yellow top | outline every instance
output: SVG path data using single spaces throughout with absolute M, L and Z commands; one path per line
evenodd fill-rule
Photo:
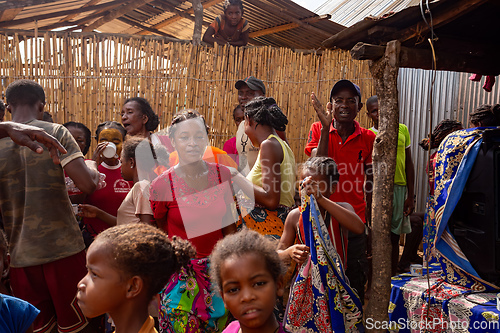
M 296 180 L 295 167 L 295 160 L 293 152 L 286 142 L 274 134 L 270 134 L 267 139 L 274 138 L 279 142 L 283 150 L 283 159 L 280 165 L 280 200 L 279 204 L 284 206 L 291 207 L 294 205 L 295 185 Z M 257 159 L 247 178 L 249 180 L 254 184 L 262 187 L 262 170 L 260 158 L 261 151 L 259 151 Z

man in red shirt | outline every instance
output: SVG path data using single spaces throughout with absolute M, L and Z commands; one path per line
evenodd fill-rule
M 337 189 L 330 199 L 336 202 L 346 202 L 352 205 L 356 213 L 362 221 L 370 223 L 371 215 L 371 193 L 373 181 L 372 168 L 372 152 L 375 135 L 372 131 L 362 128 L 355 119 L 362 107 L 360 90 L 358 86 L 347 80 L 340 80 L 333 87 L 330 93 L 330 99 L 325 110 L 313 92 L 311 96 L 313 105 L 318 115 L 319 121 L 312 124 L 305 152 L 308 156 L 328 156 L 334 159 L 339 170 L 340 178 Z M 357 235 L 349 233 L 346 274 L 350 281 L 351 286 L 356 290 L 362 301 L 364 300 L 364 288 L 368 266 L 366 256 L 366 234 Z

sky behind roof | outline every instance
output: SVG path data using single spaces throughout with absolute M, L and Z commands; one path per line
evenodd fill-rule
M 308 10 L 313 11 L 316 9 L 326 1 L 324 0 L 291 0 L 294 2 L 305 8 L 310 9 Z

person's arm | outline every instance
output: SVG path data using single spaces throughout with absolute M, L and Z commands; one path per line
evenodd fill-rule
M 331 124 L 333 120 L 333 106 L 331 102 L 329 102 L 324 110 L 322 105 L 319 101 L 314 92 L 311 95 L 312 104 L 319 118 L 322 125 L 321 132 L 317 148 L 312 151 L 311 156 L 328 156 L 328 150 L 329 132 Z
M 414 167 L 412 159 L 410 146 L 405 149 L 405 168 L 407 187 L 407 197 L 404 203 L 404 212 L 405 216 L 409 216 L 413 212 L 414 208 Z
M 155 225 L 155 221 L 153 215 L 149 214 L 139 214 L 135 215 L 140 219 L 140 222 L 152 225 Z
M 117 218 L 108 213 L 101 209 L 92 205 L 85 204 L 81 204 L 79 205 L 80 211 L 79 216 L 90 218 L 97 218 L 101 220 L 107 224 L 111 227 L 117 225 Z
M 68 176 L 72 179 L 76 187 L 86 194 L 90 194 L 96 190 L 99 180 L 99 174 L 96 163 L 94 161 L 90 160 L 85 161 L 81 156 L 71 161 L 64 166 L 64 170 Z
M 39 154 L 43 153 L 44 149 L 40 144 L 45 145 L 48 149 L 51 156 L 55 164 L 60 164 L 59 153 L 66 154 L 66 150 L 56 138 L 50 135 L 40 128 L 15 122 L 0 122 L 0 138 L 10 137 L 16 144 L 27 147 L 33 151 Z
M 299 209 L 295 208 L 288 214 L 285 223 L 284 229 L 278 245 L 277 250 L 279 256 L 282 261 L 288 264 L 292 260 L 296 261 L 298 264 L 302 264 L 307 258 L 309 254 L 309 247 L 305 245 L 301 244 L 294 244 L 295 242 L 297 226 L 299 221 L 300 213 Z
M 332 202 L 329 198 L 324 197 L 319 189 L 319 184 L 310 177 L 308 177 L 303 180 L 301 187 L 305 190 L 307 195 L 314 195 L 318 204 L 326 210 L 342 226 L 353 233 L 360 234 L 364 231 L 365 227 L 363 222 L 355 212 L 351 205 Z
M 235 46 L 245 46 L 248 44 L 249 34 L 249 30 L 246 30 L 240 34 L 240 38 L 238 40 L 231 42 L 229 42 L 230 45 Z
M 221 45 L 223 45 L 227 43 L 228 42 L 220 38 L 214 36 L 215 34 L 215 29 L 211 26 L 209 26 L 206 30 L 202 39 L 204 42 L 213 46 L 215 42 L 216 42 Z

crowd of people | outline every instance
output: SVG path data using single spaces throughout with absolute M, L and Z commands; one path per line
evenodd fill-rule
M 288 119 L 274 98 L 266 96 L 266 85 L 257 78 L 250 76 L 235 83 L 239 103 L 233 112 L 237 135 L 224 144 L 224 150 L 209 146 L 208 127 L 202 114 L 193 109 L 179 110 L 165 131 L 154 133 L 160 122 L 147 99 L 135 97 L 124 100 L 120 122 L 106 121 L 98 125 L 94 136 L 97 146 L 90 159 L 85 159 L 92 141 L 91 132 L 84 123 L 70 122 L 60 125 L 44 120 L 45 95 L 43 87 L 34 81 L 21 80 L 11 83 L 5 92 L 7 109 L 12 115 L 12 121 L 0 123 L 0 194 L 2 225 L 0 236 L 0 268 L 2 275 L 0 286 L 0 329 L 7 332 L 157 332 L 305 332 L 362 331 L 362 308 L 369 291 L 372 164 L 372 150 L 378 127 L 378 101 L 375 95 L 366 100 L 367 114 L 373 121 L 372 129 L 365 129 L 355 120 L 363 106 L 360 87 L 348 80 L 336 81 L 325 106 L 312 92 L 311 103 L 319 119 L 311 125 L 305 153 L 311 157 L 297 168 L 295 158 L 285 136 Z M 407 270 L 410 263 L 418 261 L 417 249 L 422 237 L 422 218 L 414 214 L 414 170 L 407 126 L 400 124 L 399 129 L 391 233 L 393 274 Z M 500 126 L 500 106 L 483 105 L 470 116 L 472 126 Z M 463 127 L 458 121 L 443 120 L 421 145 L 425 149 L 435 149 L 448 134 Z M 400 234 L 407 234 L 408 245 L 399 261 Z M 231 27 L 237 23 L 230 13 L 243 9 L 230 5 L 227 14 Z M 432 184 L 434 160 L 428 164 L 429 183 Z

